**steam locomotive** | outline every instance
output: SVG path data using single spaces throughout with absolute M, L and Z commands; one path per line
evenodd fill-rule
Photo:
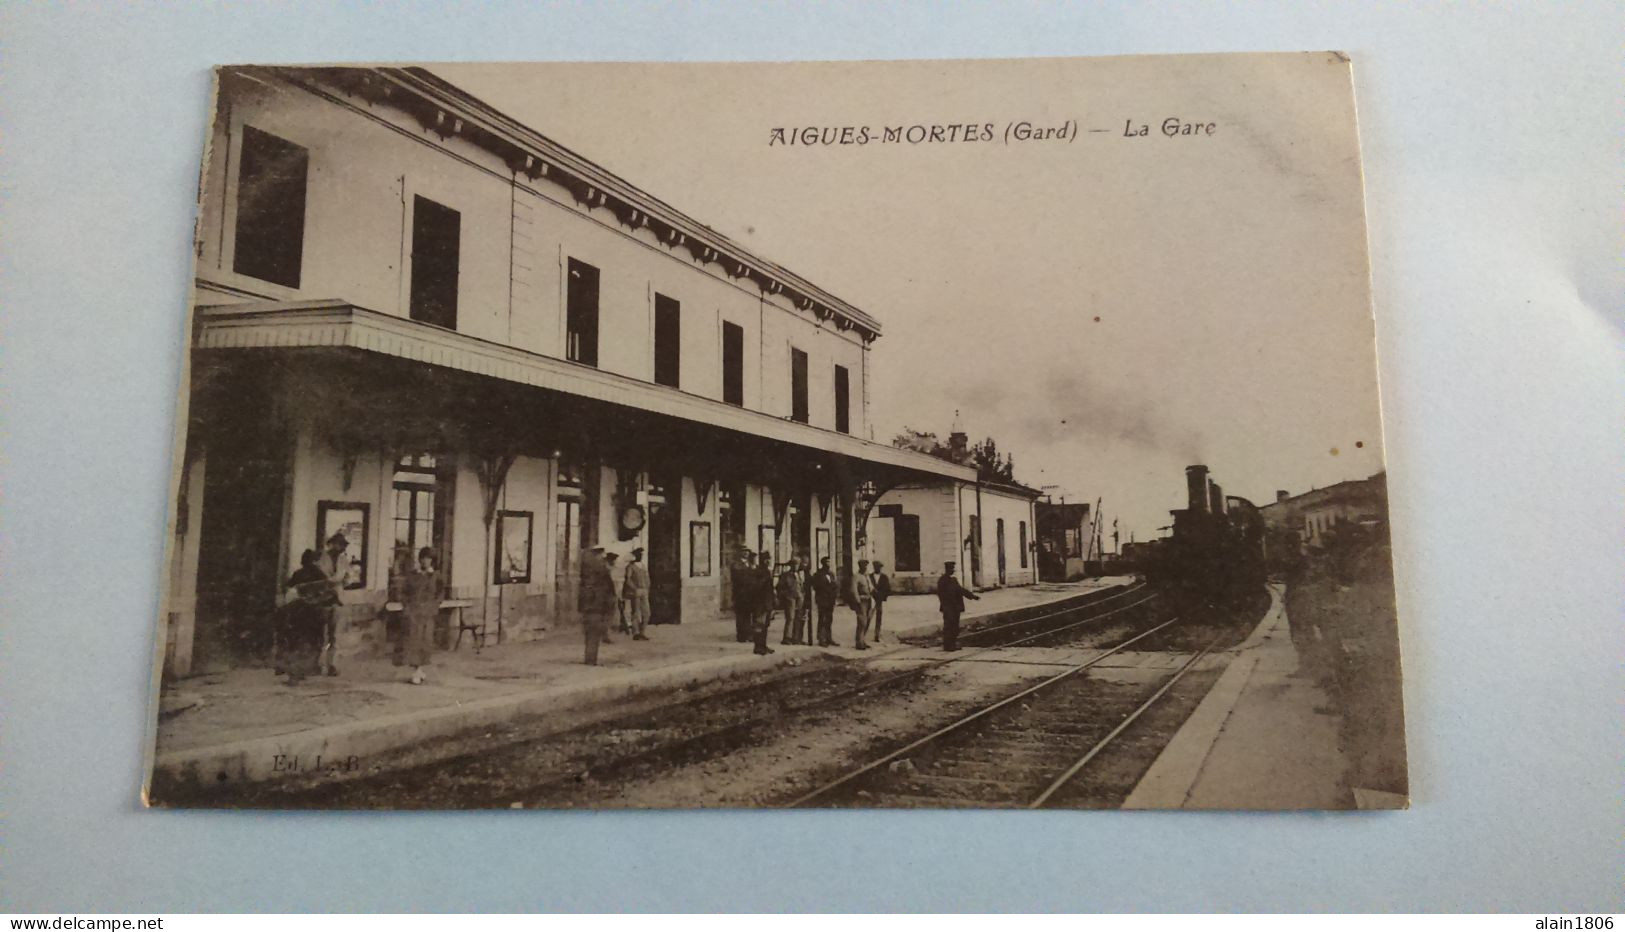
M 1257 506 L 1245 498 L 1225 495 L 1220 485 L 1212 480 L 1206 465 L 1187 466 L 1188 506 L 1173 512 L 1172 535 L 1141 548 L 1135 555 L 1135 567 L 1184 613 L 1226 610 L 1242 606 L 1262 592 L 1266 579 L 1264 556 L 1264 520 Z

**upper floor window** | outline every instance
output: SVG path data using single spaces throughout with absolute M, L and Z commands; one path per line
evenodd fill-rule
M 792 420 L 806 424 L 809 419 L 808 388 L 808 356 L 803 350 L 791 348 L 791 370 Z
M 835 430 L 844 433 L 850 433 L 850 419 L 849 414 L 850 396 L 849 375 L 847 367 L 836 365 L 834 371 L 835 417 Z
M 723 399 L 726 403 L 740 406 L 744 404 L 743 376 L 744 368 L 743 330 L 741 326 L 725 321 L 722 326 Z
M 599 271 L 596 267 L 572 258 L 568 262 L 566 355 L 569 360 L 596 367 L 598 362 L 599 304 Z
M 233 266 L 234 272 L 295 289 L 300 286 L 304 229 L 308 152 L 305 148 L 245 124 L 240 156 Z
M 679 388 L 680 363 L 680 303 L 673 298 L 656 293 L 654 305 L 654 380 L 657 384 Z
M 460 212 L 422 196 L 415 196 L 413 204 L 410 297 L 410 318 L 449 329 L 456 329 L 460 256 Z

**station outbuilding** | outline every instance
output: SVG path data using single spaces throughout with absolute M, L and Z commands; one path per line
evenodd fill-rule
M 1019 484 L 986 480 L 957 480 L 900 483 L 878 494 L 864 524 L 865 535 L 861 557 L 884 562 L 896 592 L 915 593 L 932 592 L 946 562 L 954 561 L 961 581 L 975 589 L 1030 585 L 1038 581 L 1035 503 L 1041 492 Z
M 1064 581 L 1082 578 L 1085 573 L 1085 561 L 1090 558 L 1094 533 L 1093 505 L 1086 503 L 1066 503 L 1038 502 L 1034 505 L 1039 544 L 1038 563 L 1040 578 L 1049 581 Z

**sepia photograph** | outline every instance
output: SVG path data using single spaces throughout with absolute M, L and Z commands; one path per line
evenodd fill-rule
M 1092 58 L 756 63 L 528 63 L 219 66 L 199 176 L 191 313 L 178 413 L 146 803 L 159 808 L 402 809 L 978 808 L 1276 810 L 1405 809 L 1411 797 L 1353 61 L 1339 52 Z

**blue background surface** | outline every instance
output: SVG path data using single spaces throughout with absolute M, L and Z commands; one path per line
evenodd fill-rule
M 0 13 L 0 327 L 1 502 L 0 910 L 924 909 L 1133 910 L 1624 910 L 1625 664 L 1621 664 L 1625 409 L 1620 104 L 1625 16 L 1617 3 L 1470 7 L 1320 4 L 947 4 L 695 5 L 369 4 L 135 5 L 8 3 Z M 1398 814 L 882 813 L 255 814 L 144 812 L 137 806 L 188 277 L 196 177 L 213 63 L 300 61 L 989 57 L 1333 48 L 1353 55 L 1362 123 L 1405 659 L 1415 809 Z

